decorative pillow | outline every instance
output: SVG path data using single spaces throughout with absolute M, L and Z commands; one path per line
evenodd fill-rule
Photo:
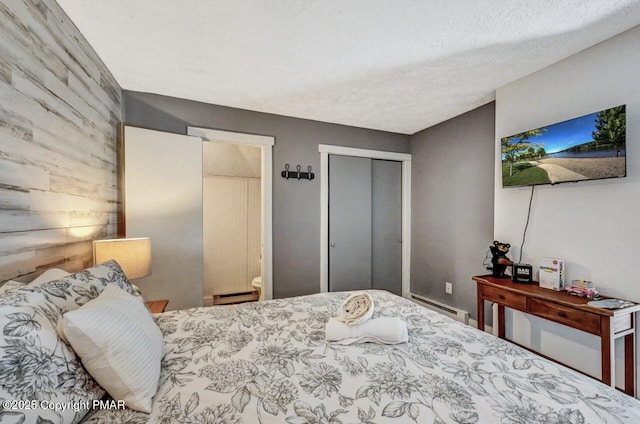
M 62 331 L 87 370 L 102 387 L 115 399 L 124 401 L 127 407 L 144 412 L 151 412 L 152 399 L 157 390 L 162 357 L 164 356 L 164 343 L 162 334 L 152 318 L 141 297 L 132 295 L 114 285 L 108 285 L 98 298 L 89 302 L 79 309 L 66 313 L 62 320 Z
M 16 288 L 25 286 L 26 284 L 24 283 L 12 280 L 7 280 L 4 284 L 0 286 L 0 295 L 9 290 Z
M 25 285 L 19 288 L 15 288 L 0 297 L 0 401 L 35 401 L 31 404 L 17 403 L 8 408 L 4 403 L 0 410 L 0 421 L 4 422 L 2 417 L 14 419 L 16 422 L 39 423 L 53 422 L 58 423 L 77 423 L 88 411 L 87 407 L 95 399 L 99 399 L 105 394 L 102 389 L 83 368 L 78 358 L 70 348 L 61 340 L 56 331 L 56 323 L 62 316 L 59 308 L 50 302 L 43 292 Z M 76 407 L 57 411 L 46 406 L 43 401 L 55 404 L 77 405 Z
M 57 280 L 70 275 L 71 274 L 61 269 L 55 268 L 47 270 L 39 276 L 29 283 L 29 285 L 34 286 L 39 286 L 50 281 Z
M 77 309 L 89 301 L 98 297 L 104 288 L 112 284 L 117 286 L 131 294 L 135 294 L 133 288 L 120 267 L 116 261 L 111 260 L 79 272 L 67 276 L 60 279 L 47 282 L 36 285 L 30 284 L 28 287 L 41 291 L 46 298 L 60 309 L 62 314 Z

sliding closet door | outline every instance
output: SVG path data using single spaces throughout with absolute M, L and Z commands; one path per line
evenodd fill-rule
M 371 164 L 372 196 L 371 200 L 372 226 L 372 288 L 387 290 L 398 295 L 402 293 L 402 163 L 397 161 L 379 160 L 372 160 Z
M 141 288 L 143 296 L 147 299 L 170 299 L 168 309 L 180 309 L 202 305 L 203 298 L 202 181 L 202 140 L 198 137 L 179 135 L 131 127 L 125 127 L 125 212 L 127 237 L 151 237 L 152 251 L 152 276 L 133 281 Z
M 336 291 L 364 289 L 371 288 L 371 159 L 333 155 L 329 155 L 329 291 Z
M 373 288 L 386 290 L 401 295 L 402 291 L 402 162 L 345 156 L 329 155 L 329 291 L 356 290 Z

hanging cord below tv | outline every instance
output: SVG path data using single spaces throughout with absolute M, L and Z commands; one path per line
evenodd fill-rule
M 535 185 L 531 185 L 531 193 L 529 202 L 527 218 L 526 223 L 523 234 L 521 248 L 520 246 L 519 258 L 517 264 L 521 263 L 522 257 L 523 247 L 525 243 L 526 234 L 529 223 L 531 212 L 532 201 L 535 187 Z

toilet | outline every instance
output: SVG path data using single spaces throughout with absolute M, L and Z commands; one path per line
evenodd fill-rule
M 252 282 L 251 283 L 252 287 L 258 292 L 259 298 L 261 300 L 262 281 L 262 277 L 260 276 L 253 278 Z

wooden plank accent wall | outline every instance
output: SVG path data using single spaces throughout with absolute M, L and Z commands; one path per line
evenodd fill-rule
M 54 0 L 0 1 L 0 281 L 11 279 L 29 280 L 53 265 L 74 272 L 92 263 L 91 239 L 116 236 L 119 224 L 123 223 L 118 176 L 118 150 L 122 119 L 122 91 L 112 75 L 75 26 Z

